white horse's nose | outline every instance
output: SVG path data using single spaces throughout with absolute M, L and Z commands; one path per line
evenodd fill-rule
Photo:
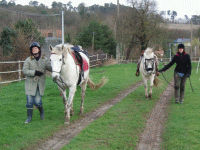
M 55 72 L 52 72 L 52 78 L 54 82 L 59 78 L 59 74 Z

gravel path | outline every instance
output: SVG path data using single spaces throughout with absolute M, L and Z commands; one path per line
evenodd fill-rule
M 164 92 L 157 103 L 152 112 L 149 119 L 148 118 L 146 128 L 144 131 L 141 136 L 140 142 L 139 142 L 137 150 L 157 150 L 161 149 L 160 144 L 162 141 L 161 137 L 163 129 L 164 122 L 166 121 L 166 109 L 169 104 L 170 101 L 173 96 L 174 90 L 172 86 L 171 85 L 173 85 L 173 83 L 170 84 Z

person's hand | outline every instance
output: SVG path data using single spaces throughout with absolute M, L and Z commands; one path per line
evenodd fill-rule
M 189 72 L 187 75 L 188 79 L 190 76 Z
M 36 70 L 35 71 L 35 76 L 39 76 L 43 75 L 43 72 Z

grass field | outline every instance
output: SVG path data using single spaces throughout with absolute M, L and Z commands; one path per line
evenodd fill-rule
M 174 99 L 172 99 L 170 105 L 168 109 L 168 120 L 166 124 L 165 125 L 165 130 L 163 136 L 163 149 L 169 149 L 178 150 L 182 149 L 187 150 L 199 150 L 200 148 L 200 116 L 199 118 L 200 110 L 200 103 L 199 99 L 200 95 L 200 73 L 196 75 L 196 71 L 195 64 L 193 64 L 194 69 L 190 78 L 191 78 L 191 82 L 194 89 L 194 93 L 192 92 L 189 80 L 187 80 L 186 85 L 184 102 L 182 105 L 174 103 Z
M 59 97 L 59 92 L 55 83 L 52 82 L 51 77 L 47 77 L 45 94 L 43 97 L 43 104 L 45 112 L 45 120 L 41 122 L 38 110 L 34 110 L 33 119 L 30 124 L 25 124 L 26 117 L 26 97 L 24 91 L 24 82 L 19 83 L 15 83 L 2 87 L 0 93 L 0 108 L 1 112 L 0 119 L 0 149 L 29 149 L 35 147 L 37 143 L 44 140 L 64 126 L 64 107 L 62 102 L 62 98 Z M 155 105 L 161 94 L 165 89 L 167 85 L 162 76 L 160 76 L 161 81 L 163 84 L 158 88 L 153 88 L 153 98 L 150 100 L 145 100 L 144 91 L 144 86 L 140 87 L 134 92 L 117 104 L 108 110 L 105 115 L 96 120 L 86 128 L 67 145 L 62 149 L 134 149 L 138 140 L 140 134 L 143 130 L 150 113 Z M 186 88 L 185 101 L 183 105 L 174 105 L 174 100 L 172 100 L 168 112 L 169 114 L 168 121 L 165 127 L 164 142 L 162 146 L 166 149 L 170 149 L 176 146 L 172 141 L 177 140 L 177 137 L 181 136 L 186 130 L 189 137 L 185 135 L 185 139 L 178 142 L 184 141 L 186 144 L 190 143 L 193 137 L 197 138 L 199 134 L 200 128 L 198 125 L 198 105 L 197 96 L 198 85 L 199 79 L 197 74 L 195 77 L 196 69 L 191 78 L 196 93 L 195 104 L 191 103 L 192 105 L 188 105 L 188 99 L 194 96 L 187 82 Z M 102 88 L 96 91 L 92 91 L 88 88 L 86 92 L 84 107 L 85 112 L 90 112 L 102 104 L 119 94 L 120 91 L 126 89 L 132 84 L 136 83 L 141 80 L 141 77 L 135 77 L 136 64 L 123 64 L 117 65 L 91 69 L 90 74 L 94 82 L 98 82 L 101 78 L 103 76 L 109 77 L 109 82 Z M 78 114 L 80 106 L 80 88 L 78 88 L 75 95 L 74 104 L 75 115 L 70 119 L 73 121 L 79 118 Z M 177 116 L 178 116 L 176 110 L 183 116 L 183 123 L 181 124 L 181 130 L 174 131 L 174 126 Z M 166 72 L 165 73 L 166 78 L 171 81 L 173 74 L 173 69 Z M 183 108 L 183 107 L 188 109 L 174 109 L 174 107 Z M 193 105 L 197 114 L 193 113 Z M 193 142 L 197 146 L 197 142 L 196 138 Z M 196 124 L 192 125 L 194 119 Z M 178 150 L 182 148 L 174 148 Z M 179 121 L 177 125 L 180 125 Z
M 125 149 L 123 150 L 135 149 L 136 145 L 139 140 L 140 136 L 144 129 L 146 124 L 146 119 L 149 118 L 150 113 L 163 92 L 166 88 L 167 84 L 164 80 L 162 76 L 160 77 L 162 84 L 159 88 L 153 88 L 153 96 L 151 100 L 146 100 L 144 94 L 144 86 L 139 87 L 139 88 L 114 106 L 109 109 L 103 116 L 96 120 L 83 130 L 82 130 L 80 134 L 73 138 L 70 143 L 62 148 L 62 150 L 71 149 L 75 150 L 79 149 L 84 150 L 104 149 L 108 150 Z M 171 71 L 165 73 L 168 80 L 171 81 L 173 74 L 173 70 L 169 70 Z
M 38 110 L 34 110 L 32 122 L 28 124 L 24 123 L 27 117 L 26 112 L 26 97 L 24 87 L 24 82 L 19 83 L 15 83 L 8 85 L 2 87 L 0 93 L 0 108 L 1 112 L 0 119 L 0 149 L 27 149 L 34 146 L 38 142 L 50 136 L 61 128 L 64 124 L 64 108 L 62 100 L 59 96 L 59 91 L 56 84 L 52 82 L 51 77 L 47 77 L 46 84 L 46 88 L 45 93 L 42 99 L 45 113 L 45 120 L 41 122 Z M 101 105 L 101 104 L 118 95 L 120 91 L 127 88 L 132 84 L 136 83 L 142 78 L 140 77 L 136 78 L 135 76 L 136 64 L 124 64 L 120 65 L 116 65 L 99 68 L 95 68 L 90 70 L 90 75 L 94 82 L 98 82 L 103 76 L 109 77 L 109 82 L 102 88 L 96 91 L 92 91 L 88 88 L 86 92 L 86 96 L 84 106 L 84 112 L 90 112 Z M 78 114 L 80 107 L 81 100 L 80 99 L 80 89 L 78 86 L 75 96 L 74 103 L 74 107 L 75 115 L 71 117 L 71 121 L 75 120 L 79 118 Z

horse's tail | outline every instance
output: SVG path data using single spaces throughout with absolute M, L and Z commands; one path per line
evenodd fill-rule
M 93 83 L 91 79 L 89 78 L 87 83 L 88 83 L 89 86 L 92 91 L 93 89 L 93 91 L 98 89 L 98 88 L 102 87 L 108 82 L 108 78 L 107 77 L 106 79 L 104 75 L 101 80 L 100 80 L 98 84 Z

